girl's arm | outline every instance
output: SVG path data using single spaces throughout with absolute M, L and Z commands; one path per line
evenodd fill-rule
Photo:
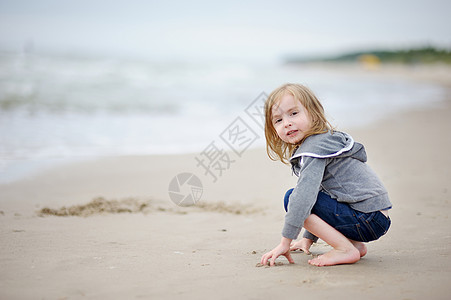
M 288 211 L 285 217 L 285 222 L 282 234 L 285 238 L 296 239 L 301 231 L 304 221 L 311 213 L 311 211 L 317 199 L 326 166 L 326 159 L 307 157 L 303 157 L 303 164 L 301 168 L 298 182 L 291 195 L 288 206 Z
M 263 255 L 261 259 L 261 262 L 264 266 L 270 258 L 270 266 L 273 266 L 276 258 L 283 254 L 287 258 L 290 263 L 294 263 L 290 253 L 290 245 L 292 240 L 297 238 L 301 230 L 305 220 L 310 214 L 312 208 L 315 204 L 322 180 L 326 164 L 324 159 L 305 157 L 304 162 L 301 168 L 300 176 L 297 185 L 290 196 L 290 200 L 283 230 L 282 231 L 282 239 L 279 245 L 269 252 Z

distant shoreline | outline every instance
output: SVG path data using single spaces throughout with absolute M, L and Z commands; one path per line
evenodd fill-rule
M 433 47 L 425 46 L 427 47 L 412 48 L 396 50 L 381 50 L 371 49 L 359 51 L 352 51 L 341 55 L 320 57 L 313 57 L 309 58 L 293 55 L 285 58 L 284 62 L 288 64 L 316 62 L 357 62 L 365 64 L 380 64 L 391 63 L 408 65 L 431 64 L 441 63 L 451 65 L 451 51 L 447 49 L 440 49 Z

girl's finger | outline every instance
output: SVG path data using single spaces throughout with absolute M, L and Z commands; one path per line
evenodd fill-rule
M 289 252 L 285 255 L 290 264 L 294 264 L 295 263 L 290 253 Z
M 274 266 L 276 258 L 278 258 L 274 255 L 273 255 L 270 262 L 270 266 Z
M 261 264 L 263 265 L 267 265 L 266 264 L 268 260 L 271 256 L 271 253 L 267 253 L 263 255 L 261 260 Z

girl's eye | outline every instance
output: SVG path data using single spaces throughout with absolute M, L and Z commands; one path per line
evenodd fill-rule
M 298 113 L 299 112 L 296 111 L 292 112 L 292 115 L 297 115 Z
M 274 122 L 274 124 L 276 124 L 282 121 L 282 119 L 276 119 Z

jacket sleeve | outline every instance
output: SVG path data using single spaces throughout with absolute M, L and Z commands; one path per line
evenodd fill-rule
M 298 236 L 304 224 L 305 219 L 310 215 L 313 207 L 316 202 L 320 187 L 322 181 L 326 163 L 326 159 L 307 157 L 302 158 L 303 163 L 301 167 L 298 182 L 291 195 L 289 200 L 288 211 L 285 217 L 285 223 L 282 232 L 283 236 L 290 239 L 296 239 Z
M 317 237 L 308 231 L 306 230 L 303 235 L 303 237 L 311 240 L 315 243 L 317 242 L 318 238 L 319 237 Z

